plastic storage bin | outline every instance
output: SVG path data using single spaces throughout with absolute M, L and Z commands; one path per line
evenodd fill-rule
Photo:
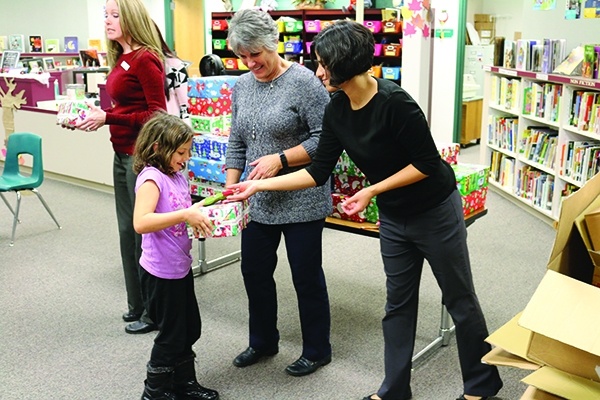
M 397 33 L 401 32 L 402 28 L 402 22 L 400 21 L 384 21 L 382 25 L 382 31 L 385 33 Z
M 215 50 L 225 50 L 227 47 L 227 43 L 226 39 L 213 39 L 212 42 L 214 51 Z
M 401 50 L 401 45 L 399 44 L 387 44 L 383 46 L 383 55 L 385 56 L 389 56 L 396 57 L 400 56 Z
M 382 21 L 372 21 L 368 20 L 363 22 L 363 25 L 369 29 L 372 33 L 378 33 L 381 31 L 382 25 Z
M 284 52 L 288 54 L 298 54 L 302 53 L 302 42 L 300 41 L 288 41 L 290 42 L 285 42 L 284 47 Z
M 228 24 L 226 20 L 212 20 L 212 30 L 215 31 L 223 31 L 227 30 L 228 26 Z
M 401 68 L 399 67 L 383 67 L 382 70 L 382 75 L 384 79 L 396 80 L 400 79 L 401 73 Z
M 374 46 L 374 56 L 380 56 L 382 52 L 382 49 L 383 45 L 378 43 L 377 42 Z
M 285 24 L 285 32 L 290 33 L 292 33 L 301 32 L 303 28 L 303 22 L 301 21 L 286 21 Z
M 319 20 L 305 20 L 304 22 L 304 26 L 305 32 L 309 32 L 313 33 L 320 32 L 321 28 L 321 24 Z

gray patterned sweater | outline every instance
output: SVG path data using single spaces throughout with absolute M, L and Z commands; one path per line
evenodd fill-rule
M 328 92 L 310 70 L 298 64 L 293 64 L 290 68 L 272 82 L 258 82 L 251 73 L 243 74 L 235 84 L 232 95 L 232 125 L 226 157 L 226 168 L 244 169 L 248 163 L 268 154 L 274 154 L 301 144 L 310 156 L 314 155 L 321 131 L 322 120 L 325 107 L 329 100 Z M 253 221 L 265 224 L 282 224 L 313 221 L 324 218 L 332 212 L 331 193 L 330 184 L 294 191 L 277 191 L 257 193 L 250 198 L 250 216 Z M 303 167 L 292 167 L 279 171 L 280 175 L 292 172 Z

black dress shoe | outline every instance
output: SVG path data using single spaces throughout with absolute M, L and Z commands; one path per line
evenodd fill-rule
M 304 376 L 312 373 L 316 371 L 319 367 L 327 365 L 331 362 L 331 355 L 317 361 L 311 361 L 305 358 L 306 357 L 301 357 L 293 363 L 286 367 L 286 371 L 289 375 L 296 376 Z
M 125 329 L 126 333 L 133 334 L 141 334 L 148 333 L 154 331 L 158 329 L 157 325 L 153 324 L 149 324 L 145 322 L 139 320 L 126 325 Z
M 251 347 L 248 347 L 245 351 L 241 353 L 233 360 L 233 364 L 237 367 L 241 368 L 249 366 L 254 364 L 258 362 L 261 358 L 274 355 L 278 353 L 278 347 L 266 350 L 258 350 Z
M 142 315 L 143 314 L 134 313 L 130 311 L 131 312 L 124 313 L 122 316 L 123 320 L 126 322 L 131 322 L 139 320 Z
M 376 393 L 373 394 L 365 397 L 364 396 L 363 400 L 374 400 L 374 398 L 372 396 L 376 395 Z
M 466 400 L 464 396 L 464 394 L 463 394 L 458 398 L 455 400 Z M 487 400 L 489 398 L 487 397 L 482 397 L 479 399 L 483 400 Z

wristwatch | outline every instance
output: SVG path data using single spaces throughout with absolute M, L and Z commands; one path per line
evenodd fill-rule
M 282 166 L 282 168 L 287 168 L 289 167 L 287 158 L 284 152 L 285 151 L 281 151 L 280 153 L 279 151 L 279 156 Z

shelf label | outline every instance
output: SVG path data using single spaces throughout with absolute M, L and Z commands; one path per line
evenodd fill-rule
M 541 80 L 548 80 L 548 75 L 546 74 L 536 74 L 536 79 Z
M 484 71 L 490 72 L 492 70 L 490 66 L 488 65 L 484 65 L 483 68 Z
M 569 80 L 571 84 L 573 84 L 583 86 L 595 87 L 596 85 L 596 83 L 592 81 L 583 79 L 570 78 Z
M 517 71 L 504 69 L 503 68 L 499 68 L 498 71 L 498 73 L 510 76 L 518 76 L 518 75 Z

